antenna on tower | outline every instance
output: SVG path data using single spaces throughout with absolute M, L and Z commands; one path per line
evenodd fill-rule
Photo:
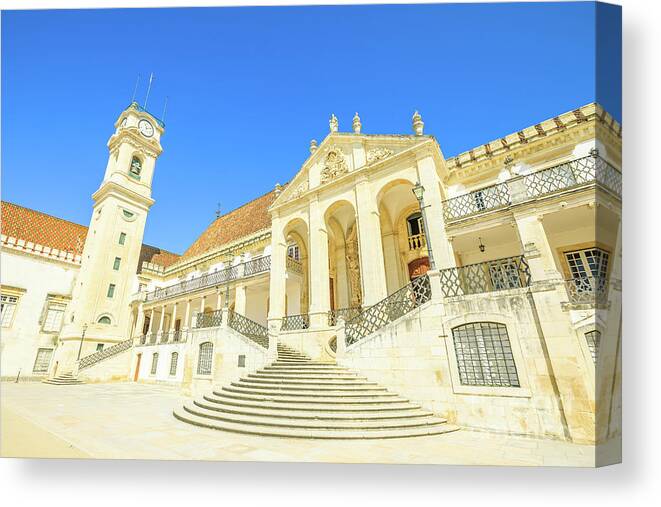
M 219 218 L 221 214 L 221 204 L 219 201 L 217 204 L 217 209 L 215 213 L 216 214 L 216 218 Z
M 164 124 L 165 121 L 165 118 L 168 101 L 169 97 L 167 96 L 166 96 L 162 115 L 161 120 Z
M 147 93 L 146 96 L 144 106 L 143 106 L 146 111 L 147 109 L 147 105 L 150 92 L 153 79 L 154 79 L 154 75 L 152 71 L 150 74 L 150 75 Z
M 135 98 L 140 79 L 140 74 L 138 74 L 132 97 L 131 100 L 131 105 L 135 100 Z

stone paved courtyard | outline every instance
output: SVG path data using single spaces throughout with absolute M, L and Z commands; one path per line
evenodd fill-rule
M 569 466 L 594 466 L 594 447 L 549 440 L 540 440 L 464 430 L 438 436 L 372 441 L 325 441 L 261 437 L 227 433 L 192 426 L 176 420 L 172 415 L 173 408 L 180 406 L 184 399 L 177 390 L 167 387 L 127 383 L 68 386 L 55 386 L 38 383 L 18 383 L 3 382 L 0 386 L 2 417 L 2 456 L 92 457 L 97 458 L 254 461 L 412 463 L 533 466 L 538 465 Z

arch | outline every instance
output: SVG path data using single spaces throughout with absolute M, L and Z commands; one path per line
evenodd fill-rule
M 139 180 L 141 179 L 142 171 L 144 164 L 144 157 L 138 152 L 134 152 L 131 157 L 131 160 L 129 165 L 128 172 L 129 176 L 134 179 Z
M 110 315 L 108 314 L 104 314 L 100 316 L 99 316 L 97 320 L 98 325 L 99 324 L 106 325 L 111 325 L 112 323 L 112 319 Z
M 211 375 L 212 371 L 213 351 L 213 343 L 208 341 L 200 344 L 199 349 L 197 371 L 197 375 Z
M 329 286 L 331 301 L 331 310 L 342 308 L 356 308 L 362 306 L 363 296 L 362 280 L 360 265 L 360 256 L 358 242 L 356 209 L 354 203 L 346 199 L 341 198 L 331 202 L 324 210 L 324 221 L 328 238 L 329 273 L 330 277 Z

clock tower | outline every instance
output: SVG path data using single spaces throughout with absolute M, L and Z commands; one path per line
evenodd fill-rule
M 115 131 L 108 141 L 109 156 L 103 180 L 92 198 L 94 202 L 92 215 L 82 255 L 81 266 L 72 291 L 72 299 L 67 311 L 53 365 L 57 363 L 59 372 L 72 371 L 77 359 L 93 353 L 102 346 L 106 348 L 128 338 L 130 313 L 130 298 L 137 290 L 137 271 L 147 214 L 154 201 L 150 195 L 156 160 L 162 151 L 160 139 L 164 131 L 164 124 L 134 102 L 121 113 L 115 124 Z

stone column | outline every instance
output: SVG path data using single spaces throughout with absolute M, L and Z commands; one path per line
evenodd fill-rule
M 154 307 L 152 307 L 150 311 L 150 319 L 148 328 L 147 333 L 147 335 L 151 335 L 152 331 L 153 331 L 154 315 Z
M 542 216 L 515 214 L 514 217 L 525 257 L 529 263 L 532 280 L 530 298 L 541 347 L 547 359 L 547 370 L 555 391 L 552 395 L 556 399 L 559 409 L 564 416 L 564 421 L 569 439 L 578 443 L 587 443 L 594 442 L 595 434 L 594 415 L 594 393 L 584 372 L 584 359 L 582 349 L 567 312 L 563 310 L 563 302 L 567 302 L 567 294 L 562 277 L 556 267 L 551 248 L 542 223 Z
M 325 221 L 319 208 L 319 201 L 315 198 L 310 202 L 309 213 L 310 230 L 309 235 L 310 281 L 309 287 L 310 291 L 310 326 L 315 328 L 327 326 L 327 315 L 330 308 L 329 259 L 328 252 L 328 238 Z
M 178 305 L 176 301 L 173 305 L 173 310 L 169 328 L 171 329 L 169 330 L 174 330 L 175 328 L 177 313 L 177 307 Z
M 216 298 L 216 310 L 218 311 L 222 309 L 222 300 L 221 293 L 220 289 L 217 289 Z
M 363 306 L 370 306 L 387 297 L 387 289 L 378 204 L 372 194 L 367 178 L 362 178 L 355 187 L 359 249 L 359 256 L 363 294 Z
M 285 313 L 286 275 L 286 240 L 281 221 L 277 216 L 273 216 L 271 230 L 271 260 L 269 286 L 269 299 L 268 326 L 269 330 L 276 333 L 279 332 L 281 320 Z
M 142 337 L 145 317 L 144 308 L 142 303 L 139 303 L 138 308 L 138 312 L 134 334 L 136 334 L 135 330 L 137 330 L 137 334 Z
M 158 340 L 162 340 L 164 324 L 165 316 L 165 312 L 166 306 L 164 303 L 161 307 L 161 312 L 158 331 Z
M 419 181 L 425 190 L 423 196 L 425 208 L 423 215 L 427 222 L 427 230 L 430 237 L 425 240 L 432 247 L 436 269 L 444 269 L 456 266 L 455 258 L 452 246 L 447 236 L 443 214 L 442 195 L 440 189 L 440 181 L 431 150 L 420 155 L 417 161 L 417 170 Z
M 190 328 L 190 316 L 191 300 L 187 298 L 186 303 L 185 314 L 184 321 L 184 325 L 183 327 L 187 332 Z
M 235 309 L 234 307 L 235 312 L 241 315 L 246 316 L 246 285 L 240 283 L 235 286 Z

